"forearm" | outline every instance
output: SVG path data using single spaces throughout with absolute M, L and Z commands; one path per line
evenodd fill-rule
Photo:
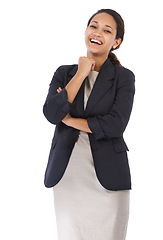
M 67 101 L 71 103 L 72 103 L 78 92 L 84 80 L 89 74 L 91 70 L 94 70 L 95 64 L 95 63 L 94 59 L 90 59 L 86 57 L 80 57 L 79 60 L 78 68 L 77 72 L 73 78 L 71 80 L 66 86 L 65 88 L 67 92 L 68 97 Z
M 89 127 L 86 119 L 78 118 L 74 118 L 69 115 L 70 116 L 65 117 L 65 118 L 62 122 L 66 124 L 68 126 L 72 127 L 81 131 L 87 132 L 88 133 L 92 133 L 92 132 Z
M 84 79 L 85 79 L 85 77 L 81 75 L 77 72 L 73 78 L 71 80 L 66 86 L 65 88 L 67 92 L 67 98 L 68 96 L 67 101 L 71 103 L 72 103 L 76 96 L 82 84 Z

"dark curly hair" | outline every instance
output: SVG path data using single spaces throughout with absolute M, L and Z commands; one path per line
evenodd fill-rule
M 122 43 L 124 36 L 125 29 L 124 24 L 124 22 L 122 18 L 119 13 L 118 13 L 115 11 L 111 9 L 103 9 L 99 10 L 94 14 L 92 16 L 89 20 L 87 24 L 87 28 L 88 27 L 90 23 L 94 16 L 100 13 L 106 13 L 112 16 L 116 22 L 117 26 L 117 27 L 116 30 L 117 28 L 116 39 L 122 38 L 121 39 L 121 43 Z M 113 50 L 113 47 L 110 51 L 108 57 L 112 63 L 117 65 L 121 65 L 120 61 L 118 59 L 114 53 L 112 53 L 112 51 L 119 48 L 121 44 L 120 44 L 115 48 Z

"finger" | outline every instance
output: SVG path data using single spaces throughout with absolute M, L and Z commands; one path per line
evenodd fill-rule
M 59 87 L 57 90 L 58 93 L 62 91 L 63 90 Z

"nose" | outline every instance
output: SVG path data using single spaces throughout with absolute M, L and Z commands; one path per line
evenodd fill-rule
M 101 37 L 101 34 L 98 32 L 94 32 L 94 36 L 99 37 Z

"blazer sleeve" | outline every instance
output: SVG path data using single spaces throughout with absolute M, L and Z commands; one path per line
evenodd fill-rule
M 99 115 L 92 117 L 87 117 L 88 125 L 97 140 L 108 138 L 120 137 L 122 136 L 125 129 L 129 120 L 132 109 L 134 96 L 135 92 L 135 76 L 131 70 L 125 69 L 125 72 L 119 74 L 119 78 L 118 81 L 116 94 L 114 102 L 110 111 L 107 115 L 103 116 Z
M 43 112 L 48 121 L 52 123 L 52 124 L 56 124 L 62 121 L 65 116 L 67 115 L 71 108 L 71 103 L 67 101 L 67 92 L 65 88 L 64 87 L 64 77 L 66 76 L 63 76 L 63 66 L 60 66 L 56 71 L 53 76 L 52 80 L 50 84 L 49 90 L 45 103 L 43 107 Z M 57 90 L 60 86 L 62 89 L 63 90 L 59 93 L 58 94 Z

